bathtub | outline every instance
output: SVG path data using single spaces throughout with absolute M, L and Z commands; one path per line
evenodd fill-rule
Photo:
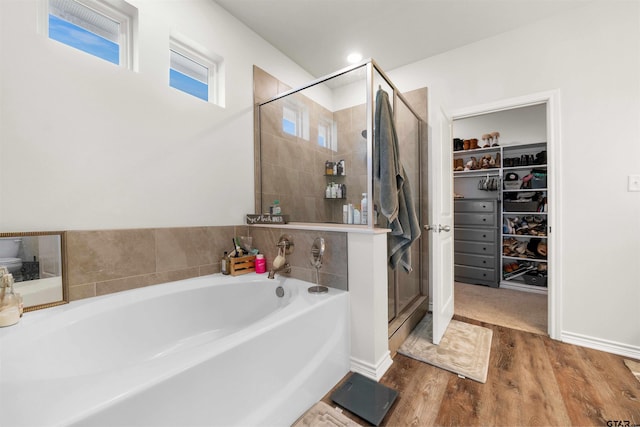
M 324 295 L 308 294 L 309 283 L 289 278 L 266 279 L 265 275 L 249 274 L 235 278 L 218 274 L 137 289 L 80 301 L 26 314 L 17 325 L 0 329 L 0 426 L 80 425 L 85 426 L 142 426 L 289 425 L 332 388 L 349 370 L 349 337 L 348 292 L 332 289 Z M 285 290 L 283 298 L 275 294 L 279 285 Z

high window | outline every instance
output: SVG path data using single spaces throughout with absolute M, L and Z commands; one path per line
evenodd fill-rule
M 320 119 L 318 126 L 318 138 L 317 140 L 318 146 L 337 151 L 337 141 L 336 137 L 337 133 L 336 128 L 336 124 L 332 120 L 326 119 Z
M 123 1 L 113 2 L 108 2 L 100 0 L 48 0 L 48 36 L 52 39 L 118 65 L 133 68 L 133 39 L 134 24 L 137 18 L 137 9 Z
M 223 97 L 221 87 L 222 71 L 221 73 L 222 59 L 218 55 L 212 54 L 196 47 L 196 43 L 190 41 L 183 36 L 173 33 L 170 39 L 169 51 L 170 55 L 169 78 L 169 85 L 174 88 L 206 101 L 223 106 Z
M 290 135 L 309 140 L 309 114 L 306 106 L 293 102 L 286 102 L 283 107 L 282 131 Z

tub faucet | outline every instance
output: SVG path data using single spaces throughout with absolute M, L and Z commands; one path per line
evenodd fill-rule
M 268 279 L 274 279 L 277 272 L 281 272 L 290 273 L 291 271 L 291 267 L 289 263 L 285 261 L 282 265 L 278 266 L 275 266 L 275 259 L 274 261 L 274 265 L 268 274 Z
M 275 273 L 280 272 L 291 273 L 291 267 L 289 263 L 286 259 L 286 255 L 292 253 L 293 249 L 293 242 L 290 236 L 286 235 L 282 235 L 276 245 L 278 248 L 278 253 L 277 257 L 273 260 L 272 268 L 268 274 L 268 279 L 275 279 Z

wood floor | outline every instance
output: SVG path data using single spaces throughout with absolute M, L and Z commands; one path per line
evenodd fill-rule
M 603 426 L 611 425 L 628 426 L 640 425 L 640 383 L 625 365 L 621 356 L 554 341 L 546 336 L 489 324 L 455 315 L 456 319 L 493 329 L 492 348 L 487 382 L 482 384 L 398 354 L 393 357 L 394 362 L 380 382 L 399 391 L 399 397 L 381 424 L 387 426 Z M 371 425 L 345 410 L 345 414 L 361 425 Z M 333 406 L 329 392 L 322 400 Z

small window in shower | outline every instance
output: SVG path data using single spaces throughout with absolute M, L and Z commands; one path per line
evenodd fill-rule
M 327 120 L 320 119 L 318 126 L 318 141 L 317 139 L 318 146 L 329 149 L 333 151 L 337 151 L 337 140 L 336 136 L 337 134 L 335 121 Z
M 309 141 L 309 115 L 308 110 L 304 105 L 293 102 L 288 102 L 283 105 L 283 110 L 282 129 L 284 133 L 304 139 Z

